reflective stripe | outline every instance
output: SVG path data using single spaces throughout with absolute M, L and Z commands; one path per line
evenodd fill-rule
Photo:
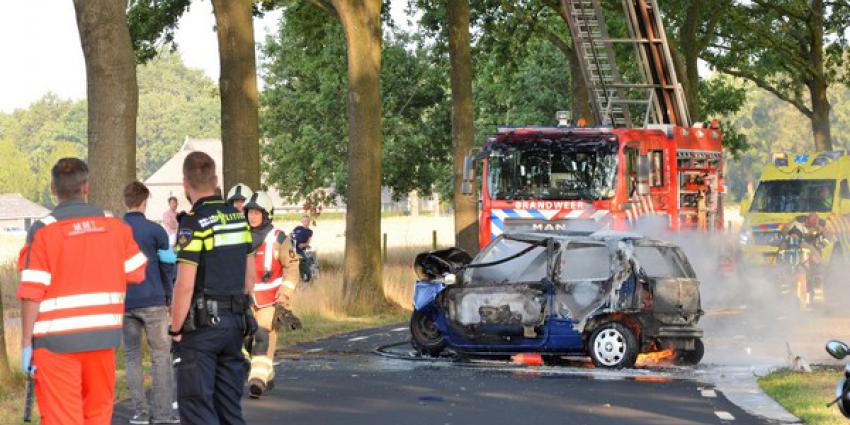
M 274 241 L 276 237 L 276 232 L 272 229 L 266 236 L 264 243 L 264 272 L 269 273 L 272 269 L 273 253 L 273 249 Z
M 273 289 L 278 287 L 282 285 L 282 278 L 281 280 L 280 278 L 268 283 L 256 283 L 254 286 L 254 291 L 263 291 Z
M 200 238 L 204 238 L 211 235 L 212 233 L 212 229 L 208 229 L 205 231 L 197 231 L 193 233 L 194 236 Z
M 250 244 L 251 240 L 250 234 L 246 230 L 245 232 L 218 234 L 214 234 L 214 246 L 219 247 L 233 245 L 246 244 L 246 243 Z
M 52 278 L 51 274 L 45 271 L 29 269 L 24 269 L 21 273 L 21 282 L 26 282 L 42 284 L 42 285 L 49 286 Z
M 214 225 L 213 224 L 212 229 L 217 231 L 219 230 L 248 229 L 247 224 L 246 222 L 236 222 L 238 223 L 224 224 Z
M 203 247 L 203 243 L 201 240 L 197 239 L 193 239 L 184 247 L 180 249 L 181 251 L 194 252 L 199 252 L 201 251 Z
M 124 265 L 124 269 L 125 273 L 129 273 L 137 269 L 146 263 L 147 259 L 143 253 L 140 252 L 135 255 L 129 259 L 125 261 Z
M 85 307 L 123 304 L 125 296 L 122 292 L 102 292 L 100 293 L 93 293 L 73 295 L 46 299 L 41 302 L 39 308 L 39 312 L 49 312 L 57 310 Z
M 41 335 L 53 332 L 60 332 L 83 329 L 93 329 L 114 326 L 121 326 L 123 321 L 123 314 L 98 314 L 94 315 L 90 315 L 65 318 L 41 321 L 37 321 L 34 326 L 33 335 Z

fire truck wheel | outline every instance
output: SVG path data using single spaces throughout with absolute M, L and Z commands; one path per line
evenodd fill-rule
M 637 359 L 639 349 L 638 344 L 633 332 L 625 326 L 616 322 L 610 322 L 601 325 L 594 330 L 588 342 L 587 350 L 589 353 L 592 361 L 596 367 L 614 369 L 629 368 L 633 367 Z
M 418 311 L 414 311 L 411 316 L 410 325 L 411 339 L 411 343 L 413 347 L 418 353 L 436 357 L 446 348 L 446 342 L 444 337 L 440 332 L 433 320 L 425 314 Z
M 678 351 L 676 359 L 676 364 L 679 365 L 690 366 L 697 365 L 702 359 L 704 355 L 704 345 L 701 339 L 695 339 L 695 346 L 693 350 L 682 350 Z

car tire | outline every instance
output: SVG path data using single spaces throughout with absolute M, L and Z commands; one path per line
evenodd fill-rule
M 419 311 L 414 311 L 411 316 L 410 322 L 411 344 L 419 354 L 437 357 L 446 347 L 446 342 L 444 337 L 438 330 L 434 321 L 427 315 Z
M 613 369 L 630 368 L 634 366 L 638 355 L 638 344 L 633 332 L 625 326 L 616 322 L 610 322 L 597 327 L 593 332 L 589 340 L 587 350 L 595 367 Z
M 677 352 L 676 361 L 674 362 L 678 365 L 687 366 L 693 366 L 699 364 L 703 357 L 705 352 L 704 344 L 701 339 L 695 339 L 695 346 L 693 350 L 681 350 Z

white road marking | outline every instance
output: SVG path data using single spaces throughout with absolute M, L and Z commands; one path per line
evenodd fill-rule
M 308 353 L 313 353 L 320 352 L 324 349 L 320 348 L 312 348 L 314 349 L 309 349 L 304 352 Z
M 700 391 L 702 396 L 704 397 L 711 398 L 716 398 L 717 396 L 716 392 L 714 390 L 710 389 L 704 389 Z
M 393 332 L 403 332 L 408 330 L 408 328 L 406 327 L 401 327 L 390 330 Z
M 734 416 L 728 412 L 722 411 L 715 411 L 716 416 L 722 420 L 727 421 L 731 421 L 736 420 Z
M 368 336 L 362 336 L 358 337 L 355 337 L 348 339 L 348 342 L 354 342 L 364 340 L 368 338 Z

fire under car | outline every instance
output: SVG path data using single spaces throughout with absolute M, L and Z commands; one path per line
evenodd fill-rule
M 625 233 L 601 231 L 594 233 L 517 233 L 501 235 L 489 244 L 474 258 L 457 248 L 420 253 L 413 263 L 419 278 L 415 285 L 414 306 L 410 324 L 412 346 L 422 355 L 435 356 L 450 352 L 466 355 L 509 355 L 517 353 L 538 353 L 553 359 L 565 356 L 588 356 L 598 368 L 633 368 L 639 354 L 673 350 L 677 364 L 694 366 L 703 358 L 704 348 L 698 322 L 702 314 L 698 279 L 684 252 L 674 244 Z

